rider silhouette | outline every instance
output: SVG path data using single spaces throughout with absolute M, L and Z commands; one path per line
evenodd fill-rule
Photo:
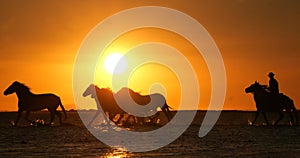
M 274 97 L 278 95 L 279 95 L 279 88 L 277 80 L 273 77 L 276 75 L 272 72 L 271 71 L 268 75 L 269 79 L 270 77 L 269 84 L 269 88 L 268 88 L 270 92 Z

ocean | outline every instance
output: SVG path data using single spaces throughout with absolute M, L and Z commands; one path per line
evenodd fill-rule
M 289 118 L 287 113 L 278 126 L 266 126 L 262 116 L 260 116 L 255 126 L 248 126 L 255 116 L 255 112 L 239 111 L 222 111 L 222 112 L 217 122 L 210 132 L 206 136 L 199 138 L 198 134 L 200 126 L 206 111 L 198 111 L 192 123 L 182 135 L 169 144 L 161 148 L 155 150 L 144 152 L 133 152 L 127 151 L 122 147 L 111 147 L 101 142 L 89 132 L 82 122 L 76 111 L 67 112 L 68 118 L 63 125 L 59 125 L 57 118 L 52 126 L 32 126 L 24 120 L 24 114 L 18 127 L 11 127 L 11 120 L 15 120 L 17 112 L 0 112 L 0 157 L 95 157 L 267 157 L 300 157 L 300 126 L 294 127 L 289 126 Z M 49 112 L 33 112 L 30 118 L 33 119 L 49 120 Z M 268 114 L 268 118 L 271 122 L 277 118 L 276 114 Z M 117 138 L 113 137 L 108 139 L 118 142 Z M 86 115 L 91 115 L 89 111 L 85 111 Z M 105 124 L 97 126 L 104 128 Z M 152 137 L 158 141 L 160 138 Z M 145 141 L 145 146 L 148 145 Z

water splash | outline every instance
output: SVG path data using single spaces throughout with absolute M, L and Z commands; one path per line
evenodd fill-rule
M 248 125 L 251 126 L 254 124 L 248 119 Z

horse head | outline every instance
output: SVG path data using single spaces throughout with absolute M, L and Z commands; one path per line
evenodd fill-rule
M 245 89 L 245 92 L 248 93 L 254 93 L 256 90 L 260 85 L 256 80 L 255 83 L 250 85 L 250 86 Z
M 86 89 L 82 95 L 84 97 L 89 96 L 87 95 L 91 95 L 91 98 L 95 98 L 99 97 L 98 98 L 102 96 L 102 97 L 111 96 L 113 95 L 113 92 L 108 88 L 100 88 L 93 84 L 90 84 L 87 89 Z
M 263 91 L 268 92 L 266 91 L 267 87 L 266 85 L 262 85 L 256 81 L 255 82 L 255 83 L 250 85 L 249 87 L 245 89 L 245 92 L 248 93 L 253 93 L 259 91 Z
M 95 90 L 96 86 L 94 84 L 90 84 L 87 89 L 86 89 L 82 95 L 84 96 L 82 97 L 85 97 L 89 95 L 91 95 L 91 98 L 95 98 L 96 96 L 96 88 Z
M 21 86 L 23 86 L 23 87 L 28 89 L 29 91 L 29 88 L 17 81 L 14 82 L 4 91 L 4 95 L 8 95 L 16 92 L 20 90 Z

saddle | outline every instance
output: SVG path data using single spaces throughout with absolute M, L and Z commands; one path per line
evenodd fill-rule
M 278 101 L 283 98 L 284 94 L 282 93 L 277 93 L 279 94 L 270 91 L 269 87 L 266 85 L 262 85 L 262 88 L 266 90 L 269 94 L 272 99 L 273 100 L 277 100 Z

